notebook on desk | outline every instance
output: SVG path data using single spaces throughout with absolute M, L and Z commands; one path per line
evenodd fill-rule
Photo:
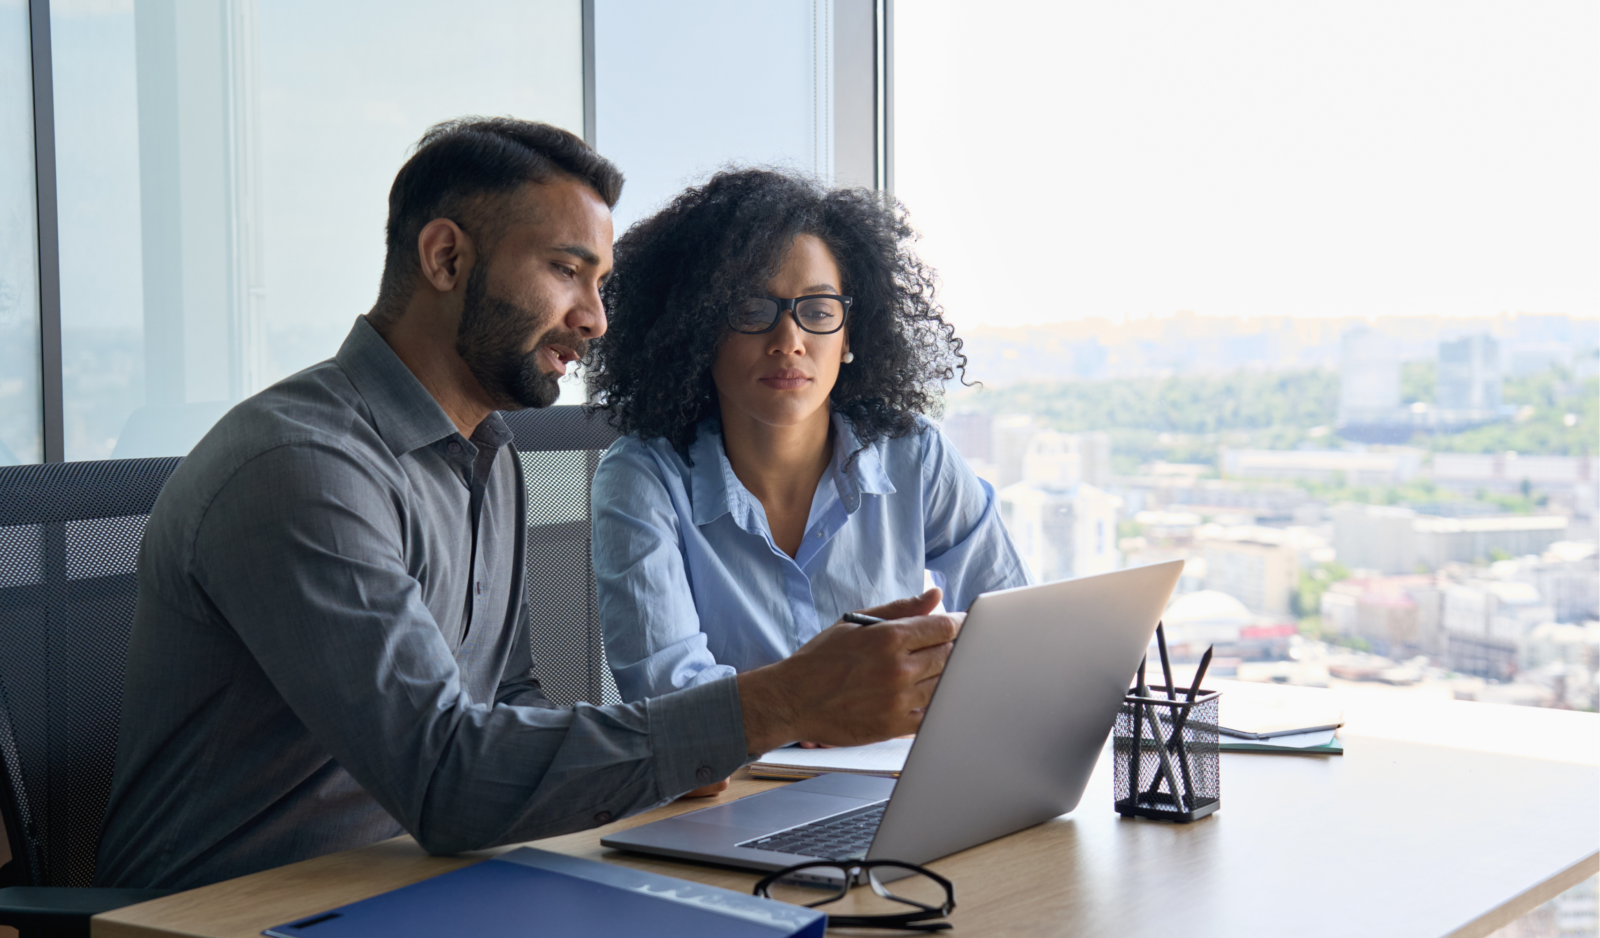
M 1254 741 L 1261 741 L 1323 732 L 1332 733 L 1344 724 L 1343 711 L 1335 704 L 1317 706 L 1299 705 L 1245 699 L 1224 694 L 1220 703 L 1219 730 L 1225 736 Z
M 526 847 L 403 888 L 265 930 L 267 938 L 403 938 L 467 934 L 476 938 L 522 938 L 529 935 L 648 935 L 657 938 L 821 938 L 826 928 L 826 915 L 815 910 L 637 870 Z
M 913 742 L 913 738 L 899 738 L 861 746 L 811 749 L 788 747 L 767 753 L 748 766 L 749 774 L 757 779 L 796 780 L 829 773 L 842 773 L 897 778 L 902 771 Z

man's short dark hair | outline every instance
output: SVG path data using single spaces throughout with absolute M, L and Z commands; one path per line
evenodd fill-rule
M 433 219 L 450 218 L 473 238 L 481 254 L 488 255 L 500 232 L 494 212 L 483 207 L 484 198 L 511 194 L 526 183 L 545 183 L 560 176 L 572 177 L 592 188 L 610 208 L 616 205 L 625 179 L 619 170 L 573 133 L 547 124 L 510 118 L 467 117 L 435 124 L 421 138 L 413 155 L 399 171 L 390 192 L 385 265 L 375 314 L 386 321 L 399 313 L 409 298 L 414 280 L 420 270 L 416 244 L 421 231 Z

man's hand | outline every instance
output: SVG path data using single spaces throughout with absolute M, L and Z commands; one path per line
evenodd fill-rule
M 836 622 L 782 662 L 737 675 L 748 753 L 759 754 L 801 739 L 831 745 L 860 745 L 916 732 L 953 645 L 960 623 L 951 615 L 928 615 L 941 599 L 936 587 L 923 594 L 863 611 L 888 621 L 870 627 Z
M 730 779 L 725 779 L 692 790 L 680 796 L 679 799 L 686 799 L 712 797 L 730 788 Z

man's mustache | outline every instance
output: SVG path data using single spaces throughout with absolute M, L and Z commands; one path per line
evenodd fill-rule
M 564 330 L 550 330 L 541 336 L 535 348 L 535 353 L 540 349 L 552 345 L 561 346 L 572 350 L 580 361 L 587 357 L 589 345 L 588 340 L 578 333 Z

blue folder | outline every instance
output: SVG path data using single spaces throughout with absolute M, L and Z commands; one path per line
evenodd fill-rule
M 826 928 L 826 915 L 815 910 L 691 882 L 531 848 L 521 848 L 495 858 L 358 902 L 268 929 L 262 933 L 273 938 L 399 938 L 456 934 L 488 938 L 637 935 L 691 938 L 821 938 Z

